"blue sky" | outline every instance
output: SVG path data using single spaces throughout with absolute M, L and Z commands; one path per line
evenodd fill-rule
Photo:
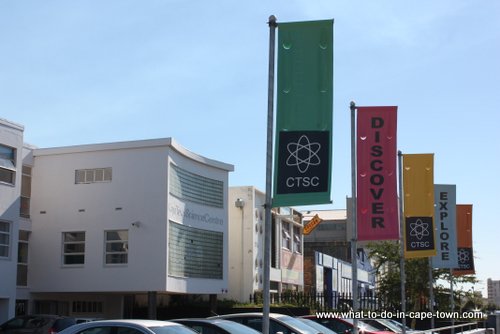
M 487 278 L 499 279 L 500 231 L 497 210 L 500 185 L 497 173 L 500 157 L 498 133 L 500 96 L 500 4 L 497 0 L 469 1 L 462 0 L 380 1 L 324 0 L 231 1 L 149 0 L 65 1 L 5 0 L 0 3 L 0 117 L 25 125 L 25 141 L 40 147 L 47 147 L 168 137 L 173 137 L 189 150 L 234 165 L 236 170 L 230 175 L 230 185 L 254 185 L 263 190 L 265 183 L 266 110 L 267 106 L 268 18 L 273 13 L 279 22 L 334 19 L 334 157 L 332 205 L 320 205 L 313 209 L 345 208 L 345 197 L 350 195 L 350 125 L 349 103 L 352 99 L 359 105 L 398 105 L 398 149 L 405 153 L 435 153 L 435 183 L 457 184 L 457 202 L 474 205 L 473 224 L 477 276 L 482 281 L 475 290 L 485 290 Z

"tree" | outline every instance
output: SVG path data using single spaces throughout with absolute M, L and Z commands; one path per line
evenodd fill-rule
M 367 247 L 369 255 L 369 258 L 373 260 L 377 276 L 377 290 L 379 298 L 383 301 L 388 309 L 401 309 L 401 291 L 400 268 L 400 246 L 397 242 L 387 241 L 369 243 Z M 419 311 L 428 310 L 429 306 L 429 262 L 428 258 L 419 258 L 415 259 L 405 259 L 405 273 L 406 279 L 405 283 L 406 303 L 408 311 Z M 434 284 L 434 293 L 435 299 L 438 309 L 443 310 L 450 310 L 450 289 L 441 284 Z M 456 284 L 465 283 L 473 283 L 477 282 L 475 276 L 471 275 L 465 276 L 451 276 L 454 286 L 458 287 L 454 291 L 455 305 L 459 305 L 460 295 L 464 293 Z M 447 269 L 432 269 L 433 283 L 442 280 L 450 281 L 450 271 Z

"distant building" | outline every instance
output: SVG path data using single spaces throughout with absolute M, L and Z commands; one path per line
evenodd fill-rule
M 229 187 L 229 236 L 231 247 L 229 258 L 229 289 L 224 297 L 230 299 L 242 302 L 248 302 L 253 294 L 263 290 L 264 242 L 265 194 L 252 186 L 244 186 L 240 187 Z M 278 293 L 288 290 L 303 291 L 303 253 L 302 216 L 300 212 L 290 208 L 275 208 L 272 213 L 271 260 L 270 283 L 271 293 Z
M 488 295 L 487 299 L 489 304 L 493 304 L 497 306 L 498 307 L 500 307 L 500 280 L 493 280 L 489 278 L 487 280 L 487 291 Z
M 304 274 L 304 286 L 307 291 L 320 292 L 350 293 L 352 290 L 352 268 L 350 235 L 352 235 L 350 224 L 348 223 L 347 210 L 329 210 L 307 211 L 303 212 L 305 225 L 317 214 L 322 221 L 310 234 L 304 236 L 304 255 L 305 259 Z M 366 253 L 362 247 L 357 247 L 357 254 L 358 278 L 358 292 L 365 294 L 372 293 L 375 287 L 375 277 L 373 273 L 373 268 L 368 258 Z
M 345 261 L 351 261 L 351 256 L 350 241 L 348 240 L 347 221 L 347 211 L 343 209 L 341 210 L 329 210 L 307 211 L 303 211 L 304 221 L 304 225 L 308 223 L 315 215 L 318 215 L 322 221 L 310 234 L 304 236 L 304 242 L 305 252 L 312 257 L 314 250 Z

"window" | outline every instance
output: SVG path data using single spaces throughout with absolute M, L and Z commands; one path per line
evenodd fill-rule
M 124 264 L 128 263 L 128 230 L 116 230 L 114 231 L 105 231 L 105 264 Z
M 282 222 L 282 247 L 287 249 L 291 250 L 291 243 L 290 228 L 290 224 L 285 222 Z
M 102 313 L 103 309 L 102 302 L 98 301 L 73 301 L 72 304 L 72 312 L 75 313 Z
M 178 198 L 199 204 L 220 208 L 223 208 L 224 203 L 223 198 L 223 182 L 221 181 L 209 178 L 186 171 L 175 165 L 171 164 L 170 173 L 170 185 L 169 190 L 172 195 Z
M 84 264 L 85 252 L 85 232 L 63 232 L 63 265 L 73 265 Z
M 75 184 L 101 183 L 104 182 L 111 182 L 112 178 L 112 168 L 103 168 L 87 169 L 75 170 Z
M 4 145 L 0 145 L 0 182 L 2 182 L 10 184 L 14 184 L 15 180 L 16 165 L 15 164 L 16 154 L 16 149 Z
M 30 232 L 28 231 L 20 230 L 19 233 L 18 251 L 17 274 L 17 286 L 27 286 L 28 280 L 28 252 L 29 238 Z
M 170 221 L 169 226 L 169 275 L 183 277 L 223 279 L 223 233 L 190 227 Z
M 32 167 L 28 166 L 22 166 L 22 170 L 21 193 L 21 199 L 20 216 L 26 218 L 30 218 L 30 207 L 31 187 L 31 183 Z
M 299 253 L 303 252 L 302 251 L 301 246 L 301 231 L 300 227 L 296 226 L 293 226 L 293 251 Z
M 10 253 L 9 251 L 10 249 L 10 222 L 0 221 L 0 258 L 5 258 L 9 257 Z

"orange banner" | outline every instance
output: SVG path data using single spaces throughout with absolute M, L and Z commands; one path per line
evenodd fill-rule
M 458 256 L 458 268 L 453 270 L 453 274 L 457 276 L 462 275 L 475 274 L 473 254 L 472 225 L 472 205 L 462 205 L 456 205 L 456 225 Z

